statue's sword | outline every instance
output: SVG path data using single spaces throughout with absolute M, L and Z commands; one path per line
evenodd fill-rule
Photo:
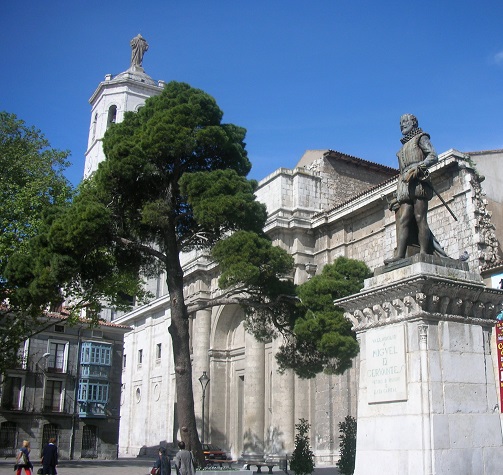
M 434 193 L 440 200 L 444 206 L 449 212 L 456 222 L 458 220 L 456 216 L 450 208 L 446 202 L 433 186 L 431 182 L 427 180 L 429 176 L 429 173 L 427 169 L 420 168 L 421 171 L 422 169 L 422 175 L 419 179 L 433 191 Z

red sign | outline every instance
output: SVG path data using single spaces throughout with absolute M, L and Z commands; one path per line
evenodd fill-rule
M 497 321 L 495 329 L 497 350 L 498 366 L 499 381 L 500 395 L 500 412 L 503 412 L 503 321 Z

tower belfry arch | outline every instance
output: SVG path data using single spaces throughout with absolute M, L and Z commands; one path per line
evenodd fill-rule
M 87 149 L 85 155 L 84 179 L 88 177 L 98 168 L 99 163 L 105 159 L 102 143 L 106 130 L 114 123 L 122 122 L 125 112 L 136 112 L 145 102 L 150 97 L 158 95 L 162 92 L 165 82 L 161 80 L 156 81 L 146 74 L 142 66 L 143 54 L 148 50 L 148 43 L 138 34 L 131 42 L 132 53 L 131 64 L 127 70 L 117 75 L 107 74 L 102 82 L 98 86 L 89 100 L 91 107 L 91 117 Z

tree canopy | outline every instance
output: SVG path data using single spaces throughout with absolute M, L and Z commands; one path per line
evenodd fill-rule
M 351 366 L 353 358 L 358 354 L 359 348 L 350 322 L 345 318 L 341 309 L 334 306 L 334 300 L 359 292 L 363 285 L 363 280 L 371 275 L 370 270 L 363 262 L 339 256 L 334 262 L 323 267 L 322 272 L 296 288 L 299 299 L 296 317 L 292 327 L 292 335 L 287 337 L 276 357 L 282 369 L 293 368 L 297 375 L 306 378 L 310 378 L 321 372 L 341 374 Z
M 344 372 L 359 349 L 350 325 L 332 303 L 335 298 L 358 291 L 369 270 L 361 263 L 342 258 L 298 289 L 298 296 L 293 281 L 293 260 L 285 250 L 275 247 L 263 231 L 267 215 L 265 206 L 255 200 L 256 181 L 245 178 L 251 167 L 245 148 L 245 130 L 235 125 L 222 123 L 223 114 L 211 96 L 184 83 L 170 82 L 159 96 L 149 98 L 138 112 L 125 114 L 123 122 L 111 125 L 103 140 L 106 159 L 92 176 L 81 184 L 70 206 L 47 215 L 27 247 L 9 258 L 6 275 L 18 290 L 14 296 L 22 309 L 61 301 L 62 295 L 73 308 L 86 308 L 88 317 L 99 319 L 99 308 L 106 302 L 115 307 L 129 305 L 128 296 L 147 297 L 142 279 L 165 273 L 170 301 L 170 331 L 175 365 L 178 418 L 182 437 L 191 449 L 203 456 L 197 433 L 193 397 L 191 357 L 189 343 L 189 314 L 184 295 L 184 277 L 180 259 L 180 253 L 193 250 L 208 250 L 219 265 L 221 296 L 208 304 L 239 303 L 245 310 L 245 327 L 259 339 L 265 341 L 282 334 L 286 339 L 277 357 L 282 369 L 291 368 L 302 377 L 311 377 L 321 371 Z
M 67 158 L 70 152 L 53 149 L 40 130 L 27 125 L 14 114 L 0 111 L 0 165 L 2 172 L 0 176 L 0 285 L 0 344 L 2 348 L 0 355 L 0 373 L 15 365 L 19 344 L 41 325 L 43 313 L 48 300 L 54 300 L 53 289 L 46 286 L 25 286 L 26 280 L 20 277 L 31 273 L 31 266 L 28 243 L 43 233 L 47 226 L 46 221 L 67 206 L 72 194 L 72 188 L 62 173 L 68 165 Z M 13 258 L 26 265 L 19 266 L 17 278 L 9 273 L 9 264 Z
M 266 207 L 255 200 L 256 181 L 245 179 L 251 167 L 245 148 L 245 130 L 235 125 L 222 123 L 223 114 L 211 96 L 186 84 L 170 82 L 159 96 L 149 98 L 138 112 L 125 114 L 123 122 L 112 125 L 105 135 L 103 143 L 106 159 L 94 174 L 80 186 L 71 206 L 63 213 L 48 221 L 46 232 L 31 244 L 28 254 L 37 272 L 30 275 L 23 274 L 22 258 L 12 265 L 12 276 L 36 286 L 50 285 L 59 282 L 67 299 L 87 307 L 93 316 L 105 300 L 116 306 L 124 294 L 141 296 L 143 278 L 165 272 L 170 299 L 171 319 L 169 330 L 172 339 L 176 378 L 178 417 L 182 435 L 188 446 L 202 454 L 196 428 L 193 399 L 188 313 L 183 294 L 183 275 L 179 253 L 196 249 L 212 249 L 216 244 L 230 252 L 236 239 L 261 246 L 260 261 L 255 261 L 269 281 L 279 280 L 281 273 L 291 271 L 292 260 L 285 252 L 275 248 L 262 231 L 266 217 Z M 251 275 L 241 276 L 245 286 L 257 276 Z M 254 280 L 254 290 L 258 291 L 261 283 Z

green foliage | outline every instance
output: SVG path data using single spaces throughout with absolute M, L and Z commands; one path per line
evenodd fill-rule
M 291 272 L 292 261 L 283 250 L 274 248 L 262 231 L 266 217 L 265 206 L 255 201 L 256 182 L 245 178 L 251 167 L 245 148 L 245 129 L 221 122 L 223 114 L 211 96 L 186 84 L 170 82 L 160 95 L 149 99 L 137 113 L 126 113 L 123 122 L 111 125 L 102 141 L 106 159 L 94 174 L 79 187 L 77 195 L 68 209 L 47 221 L 45 231 L 32 240 L 25 255 L 17 256 L 10 267 L 11 276 L 24 291 L 19 297 L 19 305 L 27 308 L 36 297 L 53 299 L 61 286 L 64 295 L 73 305 L 86 307 L 94 317 L 104 301 L 116 306 L 125 293 L 141 298 L 141 278 L 165 272 L 171 303 L 171 321 L 169 329 L 172 339 L 175 364 L 178 368 L 176 382 L 178 398 L 192 393 L 187 309 L 183 297 L 183 272 L 180 261 L 180 252 L 204 249 L 209 251 L 216 245 L 215 257 L 227 267 L 223 285 L 230 286 L 229 295 L 237 288 L 265 313 L 275 311 L 279 318 L 285 311 L 274 310 L 277 298 L 285 291 L 293 295 L 292 283 L 278 279 L 282 274 Z M 179 423 L 188 427 L 191 447 L 199 447 L 193 404 L 185 399 L 179 405 Z M 251 265 L 239 263 L 247 254 L 248 242 Z M 268 285 L 266 296 L 259 294 Z
M 145 106 L 136 113 L 127 113 L 124 121 L 111 127 L 106 133 L 103 145 L 107 160 L 101 164 L 95 177 L 101 202 L 112 209 L 121 234 L 128 234 L 133 240 L 158 244 L 160 252 L 166 252 L 168 239 L 176 239 L 177 252 L 209 247 L 228 231 L 247 225 L 249 220 L 262 222 L 264 218 L 260 206 L 252 201 L 255 184 L 243 178 L 251 168 L 244 146 L 245 129 L 233 125 L 220 123 L 223 114 L 212 97 L 183 83 L 172 82 L 166 85 L 161 95 L 148 99 Z M 260 212 L 260 219 L 248 215 Z M 230 208 L 237 212 L 228 215 Z M 167 236 L 174 230 L 174 236 Z
M 290 468 L 294 471 L 296 475 L 309 475 L 313 472 L 315 467 L 314 458 L 314 454 L 310 446 L 310 439 L 308 435 L 310 429 L 310 425 L 306 419 L 301 418 L 298 424 L 295 425 L 297 432 L 295 438 L 295 447 L 290 460 Z
M 271 296 L 276 292 L 275 287 L 281 285 L 277 275 L 290 272 L 293 264 L 293 258 L 281 249 L 272 246 L 269 238 L 247 231 L 238 231 L 215 245 L 212 255 L 220 263 L 221 271 L 219 283 L 222 288 L 226 288 L 246 282 L 246 287 L 260 289 L 265 287 Z
M 186 84 L 173 82 L 167 85 L 160 96 L 153 97 L 136 113 L 127 113 L 123 122 L 113 125 L 106 133 L 103 144 L 107 158 L 91 178 L 82 183 L 71 206 L 47 223 L 46 232 L 30 243 L 30 248 L 24 256 L 18 256 L 11 267 L 11 274 L 19 286 L 35 288 L 63 288 L 65 297 L 76 305 L 80 304 L 96 313 L 103 301 L 115 306 L 128 303 L 120 296 L 135 295 L 138 303 L 148 296 L 143 290 L 140 276 L 147 277 L 164 270 L 173 275 L 177 274 L 179 252 L 197 248 L 208 248 L 230 232 L 242 228 L 258 231 L 265 221 L 265 208 L 254 200 L 255 182 L 243 178 L 250 168 L 243 141 L 246 130 L 233 125 L 220 123 L 223 114 L 212 97 Z M 24 291 L 24 307 L 33 295 Z
M 334 306 L 333 300 L 356 293 L 362 288 L 364 279 L 370 276 L 370 269 L 362 262 L 342 257 L 338 257 L 333 264 L 326 265 L 321 273 L 297 288 L 297 294 L 300 300 L 295 321 L 292 330 L 293 335 L 287 338 L 277 355 L 277 359 L 282 369 L 293 368 L 300 377 L 310 378 L 322 371 L 329 373 L 341 374 L 352 365 L 352 360 L 358 353 L 358 344 L 354 333 L 351 329 L 351 323 L 344 318 L 342 311 Z
M 291 280 L 287 278 L 291 273 L 293 266 L 293 258 L 282 249 L 274 246 L 269 238 L 264 235 L 246 231 L 239 231 L 217 243 L 213 249 L 212 255 L 219 264 L 220 272 L 219 284 L 222 289 L 227 289 L 235 294 L 237 299 L 245 309 L 245 328 L 250 332 L 260 341 L 269 341 L 279 333 L 289 332 L 295 319 L 296 309 L 295 286 Z
M 27 126 L 13 114 L 0 112 L 0 214 L 0 302 L 8 305 L 2 305 L 0 312 L 0 344 L 2 348 L 0 355 L 0 372 L 15 365 L 18 355 L 19 344 L 23 341 L 43 324 L 42 312 L 47 302 L 62 300 L 59 292 L 46 269 L 40 268 L 40 280 L 37 286 L 28 285 L 34 271 L 29 248 L 31 240 L 43 240 L 40 236 L 46 228 L 46 221 L 67 206 L 72 195 L 72 190 L 63 173 L 68 164 L 67 160 L 68 152 L 52 149 L 43 134 L 36 128 Z M 19 262 L 20 267 L 17 275 L 11 272 L 13 260 Z
M 2 172 L 0 176 L 0 266 L 2 272 L 11 254 L 22 248 L 29 238 L 37 234 L 45 212 L 52 207 L 66 204 L 72 194 L 70 186 L 62 173 L 68 165 L 67 158 L 68 152 L 51 149 L 50 145 L 41 132 L 33 127 L 27 126 L 13 114 L 0 111 L 0 163 Z
M 356 448 L 357 423 L 355 418 L 349 415 L 347 415 L 344 421 L 339 423 L 340 441 L 340 458 L 337 465 L 341 474 L 346 475 L 353 475 L 355 468 Z
M 198 226 L 205 234 L 205 247 L 218 241 L 224 233 L 228 233 L 242 229 L 261 234 L 267 215 L 265 205 L 256 201 L 254 194 L 257 185 L 256 181 L 251 181 L 239 176 L 235 170 L 217 170 L 212 173 L 204 172 L 185 174 L 180 181 L 181 193 L 187 197 L 187 201 L 191 206 L 194 218 Z

